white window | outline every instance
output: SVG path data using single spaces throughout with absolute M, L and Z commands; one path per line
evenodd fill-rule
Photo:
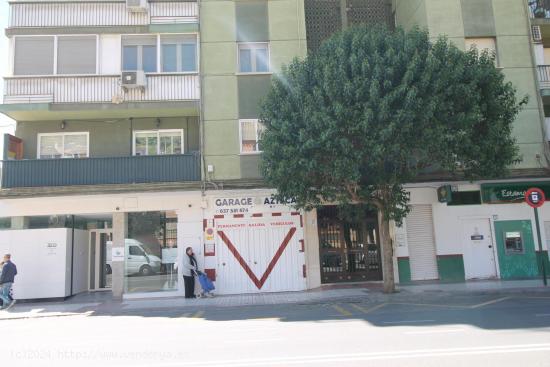
M 149 73 L 157 72 L 157 36 L 124 36 L 122 39 L 122 71 L 133 71 L 142 70 Z
M 97 70 L 97 51 L 98 37 L 95 35 L 87 35 L 83 36 L 16 36 L 15 39 L 13 75 L 41 75 L 72 74 L 96 74 Z
M 239 73 L 262 73 L 270 71 L 269 51 L 269 47 L 268 43 L 240 43 L 238 46 L 238 55 Z
M 240 126 L 240 152 L 244 154 L 256 153 L 261 152 L 261 147 L 259 146 L 259 142 L 262 132 L 264 128 L 261 122 L 256 119 L 252 119 L 248 120 L 239 120 Z
M 183 137 L 183 129 L 171 129 L 169 130 L 159 130 L 137 131 L 134 132 L 134 140 L 133 149 L 134 155 L 164 155 L 181 154 L 184 152 Z
M 161 58 L 162 72 L 197 72 L 197 45 L 196 36 L 192 35 L 180 35 L 176 36 L 161 36 Z
M 466 38 L 465 41 L 466 50 L 469 50 L 475 47 L 480 53 L 486 50 L 491 54 L 495 54 L 495 65 L 498 65 L 498 60 L 496 50 L 496 42 L 495 38 L 491 37 L 487 37 L 483 38 Z
M 68 158 L 81 158 L 89 156 L 89 132 L 69 132 L 67 133 L 56 133 L 38 134 L 38 142 L 37 157 L 40 159 Z

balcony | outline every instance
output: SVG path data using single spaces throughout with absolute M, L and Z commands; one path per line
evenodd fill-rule
M 2 188 L 46 187 L 57 186 L 88 185 L 121 184 L 156 183 L 201 181 L 200 168 L 200 154 L 183 154 L 181 155 L 137 156 L 99 158 L 38 159 L 28 160 L 11 160 L 3 161 L 2 172 Z
M 10 2 L 9 28 L 65 27 L 101 27 L 124 26 L 147 26 L 151 24 L 196 23 L 198 19 L 198 7 L 196 1 L 179 1 L 163 2 L 149 1 L 148 12 L 129 12 L 124 1 L 101 1 L 97 0 L 77 1 L 39 1 L 31 2 L 14 0 Z
M 550 65 L 538 65 L 537 68 L 538 73 L 538 77 L 541 89 L 550 89 Z
M 191 101 L 200 99 L 199 75 L 193 74 L 152 74 L 147 76 L 147 85 L 144 90 L 138 89 L 132 89 L 125 93 L 120 87 L 120 75 L 63 76 L 13 77 L 4 77 L 4 104 L 25 103 L 108 103 L 166 101 Z

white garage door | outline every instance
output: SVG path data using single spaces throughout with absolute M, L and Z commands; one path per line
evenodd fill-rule
M 216 285 L 218 293 L 224 294 L 294 291 L 303 290 L 307 287 L 304 275 L 305 256 L 302 247 L 303 232 L 300 223 L 300 216 L 276 217 L 268 217 L 229 219 L 218 219 L 216 223 L 217 241 L 216 239 L 217 255 L 217 270 Z
M 432 213 L 432 209 L 431 205 L 412 205 L 411 211 L 406 219 L 407 236 L 411 274 L 411 280 L 427 280 L 438 279 L 438 275 L 434 234 Z

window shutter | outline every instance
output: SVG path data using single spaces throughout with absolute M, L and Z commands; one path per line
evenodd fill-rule
M 62 36 L 58 38 L 58 57 L 57 62 L 58 74 L 96 74 L 96 36 Z
M 54 70 L 54 37 L 41 37 L 16 37 L 15 46 L 14 73 L 16 75 L 52 75 Z
M 412 280 L 427 280 L 438 279 L 438 273 L 432 213 L 432 209 L 431 205 L 411 205 L 411 211 L 406 219 L 407 242 L 408 246 Z

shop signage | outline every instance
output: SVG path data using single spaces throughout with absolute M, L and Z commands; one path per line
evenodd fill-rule
M 214 198 L 213 203 L 216 214 L 245 214 L 250 212 L 255 209 L 290 207 L 296 203 L 296 199 L 290 199 L 284 202 L 278 200 L 271 196 L 252 197 L 248 196 L 241 197 Z
M 525 196 L 528 190 L 532 187 L 536 187 L 542 190 L 547 198 L 550 194 L 550 182 L 517 182 L 519 183 L 482 184 L 481 187 L 482 202 L 488 204 L 511 203 L 521 203 L 525 201 Z
M 112 247 L 111 259 L 112 262 L 123 262 L 124 260 L 125 255 L 125 251 L 124 247 Z M 108 240 L 108 244 L 109 246 L 109 242 L 111 242 L 111 247 L 113 242 L 109 241 Z

